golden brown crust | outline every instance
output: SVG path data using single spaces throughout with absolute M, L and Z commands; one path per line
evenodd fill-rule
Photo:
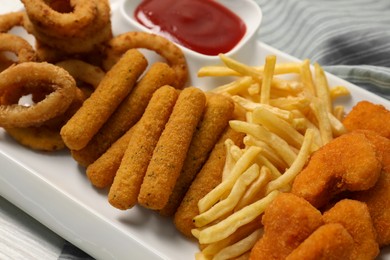
M 180 94 L 167 124 L 157 144 L 145 175 L 138 198 L 138 203 L 145 207 L 158 210 L 162 209 L 167 203 L 170 195 L 173 189 L 182 167 L 193 135 L 198 124 L 202 116 L 205 105 L 206 99 L 204 92 L 198 88 L 192 87 L 183 89 Z
M 136 125 L 121 162 L 108 195 L 108 199 L 111 205 L 119 209 L 125 210 L 132 207 L 137 203 L 137 199 L 143 179 L 157 143 L 171 114 L 178 95 L 177 91 L 173 87 L 165 86 L 156 91 L 151 100 L 144 114 L 140 120 Z M 163 189 L 161 185 L 158 189 Z

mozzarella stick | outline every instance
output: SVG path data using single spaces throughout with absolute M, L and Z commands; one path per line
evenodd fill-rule
M 231 127 L 227 127 L 225 131 L 216 144 L 202 168 L 193 181 L 183 199 L 174 216 L 174 223 L 177 229 L 187 237 L 193 238 L 191 231 L 195 226 L 192 219 L 199 214 L 198 205 L 198 201 L 206 195 L 220 183 L 222 179 L 222 175 L 225 164 L 226 157 L 225 140 L 230 139 L 238 146 L 242 146 L 245 134 L 234 131 Z
M 143 55 L 136 49 L 131 49 L 125 53 L 117 63 L 106 74 L 97 88 L 88 99 L 86 99 L 81 107 L 62 128 L 60 133 L 67 147 L 72 150 L 79 150 L 85 147 L 92 138 L 95 135 L 116 109 L 124 98 L 129 94 L 139 77 L 147 67 L 147 61 Z
M 229 121 L 232 117 L 234 109 L 234 104 L 231 98 L 218 94 L 212 94 L 208 95 L 205 109 L 203 117 L 193 136 L 182 170 L 167 204 L 160 212 L 161 215 L 170 216 L 174 214 L 191 183 L 208 157 L 211 150 L 212 150 Z
M 178 92 L 175 88 L 168 86 L 164 86 L 156 91 L 149 103 L 143 115 L 133 131 L 132 136 L 123 157 L 111 187 L 109 191 L 108 198 L 110 204 L 118 209 L 125 210 L 132 207 L 137 203 L 137 199 L 144 176 L 155 147 L 169 119 L 178 96 Z
M 171 85 L 175 79 L 175 73 L 172 68 L 165 63 L 159 62 L 155 62 L 136 85 L 129 95 L 126 97 L 116 110 L 102 127 L 87 145 L 87 146 L 78 151 L 73 151 L 72 154 L 73 157 L 80 165 L 87 166 L 101 156 L 111 145 L 140 119 L 152 96 L 155 91 L 162 86 L 167 85 Z
M 131 128 L 121 137 L 101 156 L 87 167 L 86 172 L 88 178 L 93 185 L 98 188 L 103 188 L 107 187 L 111 185 L 122 160 L 124 154 L 130 141 L 133 132 L 137 124 Z
M 192 137 L 199 122 L 202 116 L 206 101 L 206 97 L 203 91 L 194 87 L 189 87 L 181 91 L 172 113 L 166 126 L 157 144 L 143 181 L 141 187 L 138 199 L 139 204 L 147 208 L 158 210 L 162 209 L 167 203 L 183 165 Z

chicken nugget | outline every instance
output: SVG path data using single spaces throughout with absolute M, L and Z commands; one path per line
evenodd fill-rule
M 149 103 L 144 113 L 133 132 L 130 141 L 124 154 L 120 165 L 108 194 L 109 203 L 113 206 L 119 209 L 125 210 L 132 207 L 137 203 L 137 199 L 143 179 L 153 153 L 153 151 L 160 137 L 171 114 L 178 96 L 176 89 L 169 86 L 164 86 L 156 91 Z
M 121 58 L 104 77 L 97 88 L 88 99 L 86 99 L 81 107 L 62 128 L 60 133 L 67 147 L 72 150 L 79 150 L 85 147 L 88 143 L 104 124 L 126 96 L 130 93 L 138 78 L 143 72 L 147 65 L 147 61 L 143 55 L 137 49 L 133 49 L 126 52 Z
M 241 147 L 243 143 L 244 134 L 237 132 L 228 126 L 214 147 L 205 163 L 191 184 L 179 206 L 174 216 L 174 223 L 176 227 L 181 233 L 190 238 L 194 238 L 191 232 L 192 229 L 196 228 L 193 222 L 193 218 L 199 214 L 198 205 L 198 201 L 202 198 L 218 185 L 221 181 L 226 158 L 225 140 L 230 139 L 237 145 Z
M 137 124 L 131 128 L 121 137 L 101 156 L 87 167 L 86 172 L 88 178 L 93 185 L 98 188 L 103 188 L 107 187 L 111 185 L 122 160 L 124 154 L 127 148 L 131 138 L 134 130 Z
M 355 192 L 350 195 L 350 198 L 361 201 L 367 204 L 375 228 L 377 233 L 377 240 L 380 247 L 382 247 L 390 244 L 390 168 L 390 140 L 379 135 L 371 131 L 358 131 L 365 134 L 365 135 L 375 146 L 379 154 L 381 155 L 382 169 L 380 176 L 375 186 L 368 190 L 364 191 Z
M 123 100 L 119 106 L 88 144 L 81 150 L 72 152 L 73 157 L 80 165 L 87 166 L 101 156 L 109 147 L 141 118 L 154 92 L 159 88 L 165 85 L 171 85 L 175 79 L 175 72 L 165 63 L 155 62 L 135 86 L 129 95 Z
M 321 212 L 315 208 L 307 201 L 291 193 L 280 193 L 266 209 L 262 221 L 264 228 L 264 235 L 256 243 L 251 251 L 250 258 L 252 260 L 257 260 L 264 259 L 268 260 L 277 259 L 283 260 L 319 227 L 324 224 L 323 223 Z
M 318 208 L 325 206 L 335 195 L 347 190 L 352 191 L 366 190 L 374 186 L 380 175 L 381 169 L 381 163 L 375 148 L 363 133 L 351 132 L 336 138 L 316 151 L 312 156 L 306 167 L 298 174 L 293 183 L 291 192 L 307 200 L 314 206 Z
M 335 223 L 330 223 L 322 226 L 317 229 L 313 233 L 285 258 L 287 260 L 303 260 L 301 259 L 310 260 L 339 260 L 356 259 L 351 257 L 354 246 L 354 242 L 351 236 L 345 228 L 341 224 Z
M 347 130 L 351 131 L 359 129 L 366 130 L 372 130 L 385 137 L 390 139 L 390 124 L 387 123 L 390 122 L 390 111 L 383 106 L 378 104 L 374 104 L 368 101 L 361 101 L 357 103 L 347 115 L 343 121 L 343 123 L 347 129 Z
M 162 209 L 167 203 L 181 170 L 190 144 L 194 133 L 197 126 L 202 117 L 206 101 L 206 97 L 203 91 L 194 87 L 188 87 L 181 91 L 168 122 L 156 146 L 142 184 L 138 199 L 139 204 L 145 207 L 157 210 Z
M 160 214 L 166 216 L 170 216 L 174 214 L 176 210 L 196 175 L 199 171 L 206 160 L 210 152 L 213 148 L 221 134 L 228 124 L 229 121 L 232 117 L 234 109 L 234 103 L 230 98 L 219 94 L 212 94 L 208 96 L 203 117 L 198 126 L 194 134 L 186 157 L 181 171 L 167 205 L 160 211 Z
M 337 203 L 323 214 L 323 219 L 325 223 L 339 223 L 345 228 L 352 237 L 354 241 L 354 245 L 350 257 L 355 260 L 375 259 L 379 253 L 379 247 L 376 241 L 376 233 L 368 208 L 366 204 L 356 200 L 344 199 Z M 347 258 L 339 258 L 343 260 Z

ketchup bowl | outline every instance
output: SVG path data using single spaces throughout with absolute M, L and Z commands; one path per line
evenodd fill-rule
M 216 4 L 221 6 L 229 12 L 233 13 L 244 25 L 244 31 L 242 36 L 234 46 L 230 50 L 221 52 L 228 56 L 235 57 L 240 57 L 240 61 L 250 64 L 254 62 L 251 59 L 251 54 L 255 45 L 255 37 L 261 23 L 262 17 L 262 12 L 258 4 L 252 0 L 222 0 L 218 1 L 210 1 L 211 4 Z M 213 54 L 206 54 L 189 47 L 183 46 L 186 45 L 174 40 L 176 39 L 169 38 L 174 42 L 182 49 L 186 57 L 190 73 L 191 72 L 189 84 L 201 87 L 205 87 L 208 83 L 209 79 L 205 78 L 196 78 L 196 72 L 202 67 L 208 65 L 216 65 L 221 63 L 217 53 Z M 119 6 L 119 18 L 120 28 L 116 33 L 122 33 L 129 30 L 142 31 L 152 33 L 156 33 L 165 36 L 163 32 L 158 32 L 154 29 L 149 28 L 140 22 L 140 19 L 136 19 L 136 11 L 143 2 L 142 0 L 124 0 Z M 234 33 L 228 29 L 224 33 L 229 34 Z M 198 19 L 205 19 L 204 17 Z

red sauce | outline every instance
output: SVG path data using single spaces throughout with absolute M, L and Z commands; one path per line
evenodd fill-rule
M 157 33 L 165 36 L 171 40 L 197 52 L 208 55 L 216 55 L 230 51 L 242 38 L 246 31 L 246 27 L 243 21 L 235 14 L 225 7 L 213 0 L 145 0 L 136 8 L 134 15 L 137 21 L 146 27 Z

